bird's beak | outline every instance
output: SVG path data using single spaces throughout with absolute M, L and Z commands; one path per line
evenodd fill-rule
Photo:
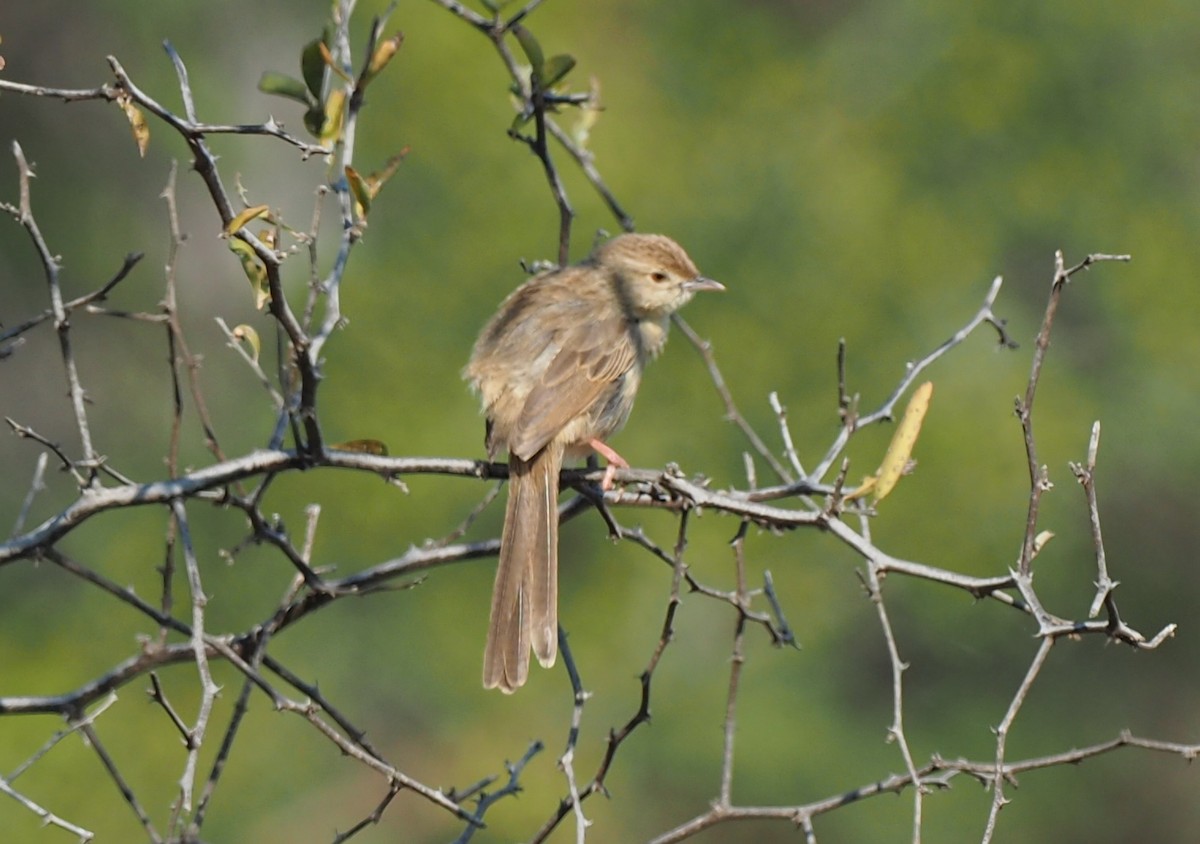
M 698 276 L 685 282 L 685 288 L 690 291 L 694 292 L 703 291 L 723 291 L 726 289 L 724 285 L 712 279 L 702 276 Z

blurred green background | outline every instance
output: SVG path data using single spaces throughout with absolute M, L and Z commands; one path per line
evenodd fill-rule
M 1084 617 L 1095 578 L 1085 504 L 1066 463 L 1084 459 L 1092 421 L 1103 421 L 1098 487 L 1109 564 L 1125 620 L 1148 635 L 1175 621 L 1180 633 L 1157 653 L 1136 653 L 1093 637 L 1056 647 L 1009 739 L 1009 758 L 1044 755 L 1133 733 L 1197 742 L 1200 576 L 1192 483 L 1200 467 L 1198 302 L 1200 7 L 1188 2 L 676 2 L 551 0 L 526 21 L 548 52 L 576 56 L 575 89 L 597 77 L 606 109 L 591 136 L 600 171 L 642 230 L 672 234 L 729 292 L 693 303 L 684 315 L 709 340 L 747 418 L 778 449 L 768 392 L 785 402 L 801 459 L 813 466 L 836 434 L 836 341 L 847 339 L 849 387 L 873 410 L 904 370 L 970 318 L 997 273 L 1006 279 L 997 307 L 1021 349 L 1005 353 L 984 330 L 930 371 L 937 389 L 917 453 L 920 463 L 872 523 L 874 541 L 892 554 L 981 576 L 1007 572 L 1019 549 L 1029 480 L 1012 398 L 1022 391 L 1058 248 L 1073 264 L 1089 252 L 1131 252 L 1131 265 L 1105 264 L 1075 278 L 1060 311 L 1035 413 L 1040 455 L 1057 486 L 1043 499 L 1042 526 L 1058 535 L 1038 560 L 1038 587 L 1051 612 Z M 553 257 L 558 217 L 535 159 L 504 135 L 512 116 L 504 70 L 485 38 L 432 2 L 407 0 L 390 19 L 408 37 L 397 59 L 369 91 L 356 161 L 367 172 L 407 145 L 412 152 L 376 202 L 342 288 L 347 327 L 327 345 L 321 416 L 329 439 L 379 438 L 397 455 L 481 456 L 482 421 L 459 376 L 477 329 L 522 274 L 518 261 Z M 493 809 L 479 841 L 526 839 L 555 808 L 564 786 L 555 765 L 571 715 L 565 673 L 537 670 L 519 695 L 484 694 L 478 680 L 492 563 L 483 560 L 433 571 L 418 588 L 335 604 L 277 640 L 277 656 L 324 691 L 402 770 L 433 786 L 465 786 L 521 755 L 534 737 L 549 744 L 523 776 L 526 793 Z M 102 103 L 67 104 L 0 94 L 0 199 L 16 201 L 15 139 L 37 167 L 33 207 L 52 249 L 64 257 L 64 295 L 77 297 L 107 281 L 130 250 L 148 256 L 110 302 L 116 309 L 153 310 L 162 296 L 168 240 L 162 189 L 176 159 L 185 243 L 178 262 L 181 305 L 221 445 L 233 455 L 267 442 L 272 408 L 213 322 L 251 323 L 270 336 L 180 141 L 154 120 L 148 156 L 139 159 L 122 112 Z M 836 794 L 904 769 L 884 732 L 891 719 L 890 679 L 882 635 L 854 571 L 859 562 L 827 535 L 750 535 L 750 582 L 769 568 L 803 650 L 773 650 L 757 628 L 748 634 L 733 794 L 738 804 L 802 803 Z M 108 80 L 107 53 L 164 106 L 179 109 L 178 85 L 159 42 L 169 38 L 187 62 L 200 116 L 211 122 L 260 122 L 270 113 L 300 131 L 300 107 L 255 91 L 262 70 L 296 72 L 300 46 L 321 30 L 326 2 L 163 4 L 50 0 L 6 9 L 0 24 L 7 80 L 87 88 Z M 622 748 L 608 782 L 613 799 L 587 802 L 594 841 L 642 841 L 703 810 L 717 790 L 732 613 L 710 601 L 685 595 L 674 640 L 656 676 L 653 721 Z M 998 724 L 1037 647 L 1026 617 L 938 586 L 890 578 L 884 589 L 908 670 L 906 724 L 915 756 L 991 758 Z M 576 771 L 591 776 L 608 728 L 630 717 L 665 611 L 671 571 L 630 545 L 612 546 L 593 514 L 563 528 L 562 618 L 590 690 Z M 293 716 L 277 714 L 257 695 L 203 832 L 210 842 L 326 841 L 371 811 L 386 787 Z M 1200 841 L 1197 772 L 1176 757 L 1127 750 L 1074 767 L 1026 774 L 1001 817 L 998 841 Z M 51 566 L 24 561 L 0 570 L 0 696 L 73 690 L 136 651 L 147 620 Z M 267 504 L 299 534 L 306 503 L 323 505 L 315 562 L 349 574 L 454 528 L 485 490 L 463 479 L 410 478 L 408 495 L 367 476 L 323 471 L 281 479 Z M 171 402 L 163 331 L 155 325 L 79 315 L 73 327 L 97 445 L 116 468 L 142 481 L 163 476 Z M 613 443 L 636 466 L 679 465 L 743 487 L 743 437 L 729 424 L 697 355 L 678 336 L 648 374 L 631 424 Z M 230 566 L 217 555 L 246 534 L 238 515 L 192 505 L 213 630 L 243 630 L 269 615 L 293 573 L 277 555 L 251 547 Z M 135 681 L 96 726 L 160 830 L 184 760 L 177 736 Z M 71 738 L 15 783 L 44 806 L 112 841 L 144 840 L 139 826 L 90 751 Z M 214 137 L 224 178 L 306 230 L 325 166 L 266 139 Z M 0 366 L 0 411 L 77 451 L 54 332 L 45 325 Z M 157 596 L 165 514 L 150 509 L 95 518 L 61 547 L 151 601 Z M 44 280 L 23 230 L 0 223 L 0 320 L 11 326 L 47 307 Z M 910 840 L 909 796 L 868 800 L 816 820 L 821 842 Z M 992 797 L 965 778 L 925 802 L 925 842 L 977 841 Z M 359 841 L 447 841 L 458 833 L 442 812 L 403 794 Z M 688 562 L 703 581 L 731 589 L 733 521 L 710 514 L 694 524 Z M 0 525 L 10 530 L 34 468 L 36 445 L 0 436 Z M 0 772 L 9 772 L 61 725 L 53 718 L 0 719 Z M 560 153 L 577 218 L 573 257 L 614 220 Z M 0 800 L 5 841 L 67 841 L 11 800 Z M 786 824 L 721 826 L 696 841 L 792 841 L 799 835 Z M 891 430 L 865 430 L 850 448 L 852 478 L 874 470 Z M 69 478 L 53 472 L 30 518 L 44 519 L 72 500 Z M 194 667 L 163 671 L 169 694 L 193 718 Z M 676 523 L 660 512 L 619 512 L 669 547 Z M 218 731 L 235 699 L 239 676 L 219 665 Z M 184 462 L 210 462 L 191 416 Z M 363 0 L 354 29 L 356 48 L 382 4 Z M 468 536 L 495 536 L 503 509 L 493 505 Z M 297 298 L 306 280 L 302 255 L 289 266 Z

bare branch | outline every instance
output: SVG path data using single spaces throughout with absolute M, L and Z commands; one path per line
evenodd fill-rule
M 1092 254 L 1073 267 L 1067 269 L 1061 250 L 1055 252 L 1055 270 L 1041 327 L 1036 338 L 1025 395 L 1016 401 L 1016 412 L 1023 431 L 1031 488 L 1028 507 L 1026 525 L 1018 566 L 1024 575 L 1030 572 L 1035 551 L 1034 543 L 1037 532 L 1038 509 L 1043 492 L 1049 488 L 1049 481 L 1038 461 L 1033 425 L 1033 408 L 1042 369 L 1049 346 L 1051 330 L 1063 292 L 1073 275 L 1099 261 L 1128 261 L 1132 258 L 1127 255 Z

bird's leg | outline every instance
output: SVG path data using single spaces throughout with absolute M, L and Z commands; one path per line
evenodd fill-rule
M 591 448 L 606 458 L 607 463 L 601 484 L 601 489 L 606 492 L 613 487 L 613 481 L 617 468 L 629 468 L 629 463 L 609 446 L 597 438 L 593 438 L 587 442 Z

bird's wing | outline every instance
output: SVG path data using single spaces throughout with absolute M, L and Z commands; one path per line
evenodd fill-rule
M 557 339 L 558 353 L 554 356 L 525 400 L 509 449 L 524 459 L 529 459 L 548 443 L 567 425 L 590 408 L 606 390 L 621 379 L 637 363 L 637 350 L 622 317 L 615 315 L 601 322 L 584 320 L 575 323 Z

